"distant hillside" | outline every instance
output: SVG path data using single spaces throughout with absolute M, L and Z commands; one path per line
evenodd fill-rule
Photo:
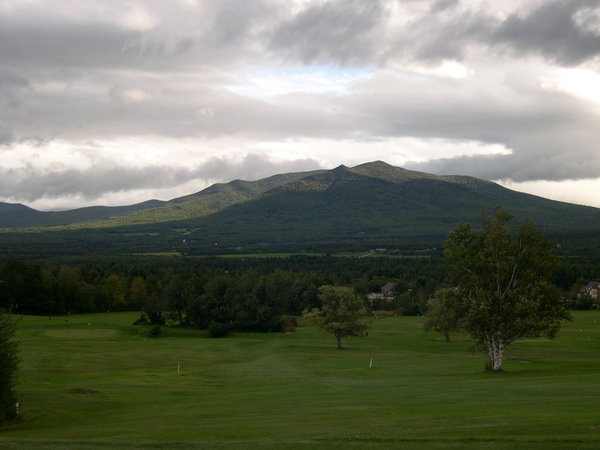
M 170 222 L 205 216 L 219 211 L 234 204 L 255 198 L 265 192 L 287 183 L 321 171 L 314 171 L 276 175 L 254 182 L 235 180 L 231 182 L 215 184 L 199 192 L 165 202 L 156 200 L 152 200 L 129 206 L 113 207 L 97 206 L 57 212 L 44 212 L 35 210 L 19 204 L 0 203 L 0 228 L 29 228 L 53 226 L 57 227 L 64 226 L 71 228 L 104 228 L 118 226 Z
M 378 162 L 351 168 L 341 166 L 333 170 L 308 176 L 273 189 L 255 200 L 236 205 L 189 224 L 196 229 L 189 236 L 202 241 L 285 243 L 342 240 L 397 240 L 404 241 L 414 239 L 436 241 L 442 241 L 449 230 L 462 221 L 476 223 L 478 212 L 500 206 L 514 214 L 517 223 L 530 218 L 547 233 L 561 233 L 565 231 L 582 232 L 600 224 L 600 209 L 557 202 L 509 190 L 494 183 L 470 177 L 450 176 L 438 176 L 409 171 Z
M 54 224 L 48 219 L 45 213 L 33 209 L 21 204 L 4 203 L 0 202 L 0 228 L 19 227 L 26 227 L 35 224 L 41 226 Z
M 214 185 L 200 192 L 160 204 L 144 207 L 98 218 L 99 214 L 115 212 L 89 208 L 60 213 L 64 224 L 69 219 L 69 226 L 53 233 L 38 233 L 46 228 L 37 228 L 35 233 L 0 233 L 0 249 L 28 249 L 33 253 L 52 247 L 67 251 L 151 252 L 174 251 L 186 253 L 199 253 L 244 248 L 306 248 L 325 245 L 349 246 L 392 245 L 407 245 L 413 243 L 441 244 L 450 229 L 463 221 L 476 224 L 479 212 L 500 206 L 515 215 L 515 224 L 531 218 L 539 227 L 552 236 L 590 236 L 594 240 L 600 229 L 600 209 L 563 203 L 513 191 L 488 181 L 466 176 L 440 176 L 406 170 L 379 161 L 350 168 L 343 166 L 330 170 L 278 175 L 254 182 L 240 181 Z M 28 214 L 35 220 L 37 212 L 21 205 L 0 207 L 0 213 L 8 217 Z M 93 217 L 78 222 L 77 217 Z
M 114 207 L 98 206 L 88 207 L 65 211 L 59 211 L 45 212 L 36 210 L 20 204 L 16 204 L 0 203 L 0 228 L 21 228 L 51 226 L 62 226 L 82 222 L 102 219 L 108 217 L 121 215 L 135 211 L 143 210 L 156 207 L 165 203 L 158 200 L 151 200 L 132 205 Z
M 102 228 L 115 226 L 160 223 L 191 219 L 206 216 L 222 210 L 232 205 L 253 199 L 272 189 L 285 184 L 322 171 L 314 171 L 276 175 L 256 181 L 249 181 L 235 180 L 231 182 L 214 184 L 208 188 L 193 194 L 171 200 L 157 207 L 118 215 L 103 220 L 85 224 L 87 226 L 98 227 Z

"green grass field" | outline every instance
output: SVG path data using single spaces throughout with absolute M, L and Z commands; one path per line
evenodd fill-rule
M 21 403 L 22 422 L 0 430 L 0 449 L 219 448 L 512 448 L 599 448 L 600 444 L 600 312 L 577 313 L 555 340 L 538 339 L 520 342 L 509 346 L 503 374 L 484 373 L 484 354 L 471 352 L 472 342 L 464 336 L 446 344 L 437 334 L 422 332 L 422 318 L 404 317 L 375 320 L 368 337 L 345 339 L 345 350 L 335 350 L 335 339 L 310 327 L 299 327 L 295 335 L 239 333 L 227 338 L 211 339 L 202 331 L 167 329 L 164 337 L 150 338 L 145 335 L 147 328 L 129 325 L 139 315 L 131 313 L 113 313 L 64 317 L 22 317 L 20 325 L 22 360 L 18 390 Z

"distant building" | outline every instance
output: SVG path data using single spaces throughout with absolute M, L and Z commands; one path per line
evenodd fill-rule
M 387 297 L 394 297 L 394 290 L 396 286 L 396 283 L 388 282 L 381 289 L 382 294 Z
M 396 286 L 396 283 L 389 282 L 380 288 L 380 292 L 370 293 L 366 296 L 369 300 L 382 299 L 391 299 L 391 300 L 395 299 L 394 290 Z
M 592 281 L 588 283 L 581 289 L 581 293 L 589 295 L 594 300 L 599 298 L 600 292 L 600 282 L 596 281 Z

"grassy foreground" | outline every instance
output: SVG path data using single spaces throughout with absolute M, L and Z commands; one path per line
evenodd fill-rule
M 345 350 L 335 350 L 335 339 L 310 327 L 299 327 L 296 334 L 240 334 L 220 339 L 209 339 L 203 331 L 166 329 L 164 337 L 150 338 L 145 335 L 147 328 L 130 325 L 138 314 L 114 313 L 53 318 L 24 316 L 20 323 L 22 361 L 19 389 L 23 422 L 0 430 L 0 449 L 216 448 L 512 448 L 600 448 L 600 312 L 577 313 L 555 340 L 529 340 L 509 346 L 504 374 L 492 374 L 483 372 L 484 355 L 470 351 L 472 343 L 465 337 L 446 344 L 434 333 L 422 332 L 422 318 L 406 317 L 375 320 L 368 337 L 345 339 Z

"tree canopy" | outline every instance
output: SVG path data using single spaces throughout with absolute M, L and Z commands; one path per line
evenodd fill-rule
M 365 306 L 364 299 L 360 296 L 351 288 L 339 286 L 327 285 L 320 287 L 318 296 L 322 303 L 322 308 L 313 310 L 308 316 L 314 320 L 318 326 L 327 332 L 335 335 L 338 349 L 342 349 L 341 338 L 347 336 L 354 336 L 362 334 L 368 327 L 367 318 L 368 312 Z
M 496 208 L 492 216 L 483 215 L 480 232 L 473 230 L 468 224 L 462 223 L 451 231 L 445 245 L 444 256 L 449 268 L 449 275 L 459 297 L 465 329 L 486 348 L 490 359 L 490 368 L 494 371 L 501 371 L 505 347 L 511 343 L 522 338 L 546 335 L 552 337 L 559 329 L 561 322 L 569 317 L 557 290 L 551 283 L 551 276 L 558 264 L 552 244 L 529 220 L 512 231 L 509 224 L 513 216 Z
M 15 337 L 16 327 L 16 321 L 13 316 L 0 309 L 0 424 L 4 423 L 16 417 L 16 397 L 13 388 L 16 383 L 17 370 L 18 366 L 18 345 Z
M 460 299 L 457 294 L 456 290 L 444 288 L 437 291 L 435 297 L 429 300 L 427 304 L 427 318 L 424 324 L 425 331 L 433 330 L 443 334 L 446 342 L 450 342 L 450 332 L 456 331 L 461 329 L 463 324 L 463 319 L 461 314 Z

